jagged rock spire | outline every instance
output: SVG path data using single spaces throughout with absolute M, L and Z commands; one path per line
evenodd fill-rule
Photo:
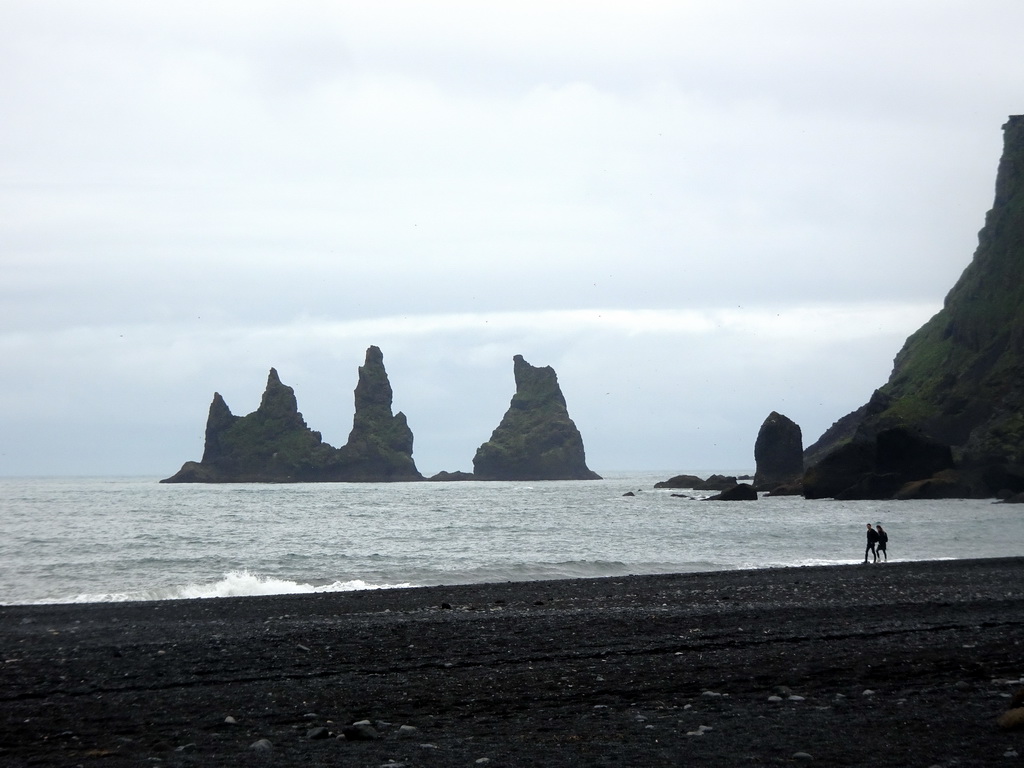
M 487 442 L 480 446 L 473 460 L 475 478 L 485 480 L 523 480 L 600 479 L 586 464 L 582 437 L 570 417 L 554 370 L 549 366 L 541 368 L 532 366 L 520 354 L 513 357 L 516 392 L 504 417 Z

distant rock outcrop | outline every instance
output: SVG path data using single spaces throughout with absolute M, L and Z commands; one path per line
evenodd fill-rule
M 751 485 L 744 483 L 740 483 L 729 488 L 716 495 L 709 497 L 706 501 L 740 501 L 757 500 L 758 496 L 756 491 Z
M 477 479 L 473 474 L 462 471 L 441 471 L 427 478 L 431 481 L 445 482 L 466 481 L 472 481 Z
M 601 479 L 586 466 L 584 446 L 581 435 L 570 417 L 554 370 L 549 366 L 541 368 L 532 366 L 520 354 L 513 357 L 516 389 L 508 410 L 488 441 L 479 447 L 473 460 L 475 480 L 568 480 Z
M 259 409 L 243 417 L 233 415 L 219 393 L 214 394 L 207 421 L 204 453 L 201 462 L 186 462 L 179 472 L 160 482 L 173 483 L 273 482 L 368 482 L 409 481 L 422 479 L 412 459 L 413 436 L 402 413 L 391 415 L 392 391 L 384 370 L 382 354 L 377 347 L 369 347 L 365 365 L 359 368 L 359 380 L 355 392 L 355 417 L 348 443 L 339 450 L 323 442 L 320 433 L 309 429 L 298 409 L 293 389 L 282 383 L 276 370 L 271 368 Z
M 1024 116 L 1011 116 L 1004 126 L 1004 147 L 997 174 L 993 207 L 987 214 L 973 259 L 946 297 L 943 309 L 909 338 L 895 359 L 890 380 L 871 397 L 869 403 L 836 422 L 805 454 L 813 494 L 842 492 L 846 494 L 899 495 L 906 484 L 897 487 L 894 477 L 883 481 L 873 460 L 878 438 L 889 430 L 900 429 L 930 441 L 925 453 L 932 452 L 931 441 L 949 447 L 956 462 L 955 470 L 944 469 L 929 485 L 924 477 L 914 480 L 924 492 L 954 497 L 1004 495 L 1024 491 L 1024 200 Z M 837 465 L 843 465 L 849 481 L 841 492 L 834 481 L 822 482 L 819 478 L 833 475 Z
M 683 474 L 672 477 L 665 481 L 659 481 L 653 487 L 657 489 L 685 489 L 703 491 L 723 491 L 735 487 L 738 483 L 738 479 L 734 476 L 727 476 L 719 474 L 712 474 L 706 480 L 694 475 Z
M 763 423 L 758 433 L 754 447 L 754 454 L 756 469 L 752 486 L 758 491 L 770 491 L 781 486 L 788 486 L 799 480 L 804 473 L 802 434 L 800 427 L 787 417 L 773 411 Z

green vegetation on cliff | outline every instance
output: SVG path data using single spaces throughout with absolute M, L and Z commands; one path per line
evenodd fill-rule
M 570 417 L 554 371 L 550 366 L 541 368 L 532 366 L 520 354 L 513 357 L 516 389 L 508 410 L 488 441 L 479 447 L 473 460 L 475 478 L 483 480 L 533 480 L 600 479 L 598 475 L 587 468 L 582 437 Z
M 890 379 L 865 406 L 837 423 L 807 452 L 808 465 L 815 463 L 844 442 L 870 440 L 889 428 L 906 428 L 952 447 L 961 468 L 1003 479 L 984 482 L 994 490 L 1008 476 L 1021 476 L 1024 465 L 1024 116 L 1012 116 L 1004 126 L 1004 149 L 998 168 L 993 207 L 987 214 L 974 257 L 946 298 L 942 309 L 908 339 L 896 357 Z

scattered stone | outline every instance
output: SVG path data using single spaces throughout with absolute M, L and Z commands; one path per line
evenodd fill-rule
M 317 740 L 329 738 L 330 732 L 326 727 L 318 726 L 308 730 L 305 737 L 310 740 Z
M 813 760 L 813 756 L 806 752 L 800 751 L 793 754 L 793 759 L 798 760 L 802 760 L 806 761 Z
M 997 720 L 998 725 L 1005 730 L 1015 730 L 1024 728 L 1024 707 L 1018 707 L 1007 710 Z
M 797 695 L 791 695 L 787 698 L 791 701 L 793 701 L 800 702 L 805 701 L 805 697 Z
M 875 691 L 871 689 L 865 689 L 862 693 L 863 696 L 871 696 L 875 695 Z
M 354 741 L 360 741 L 375 740 L 381 738 L 381 734 L 373 726 L 369 721 L 361 721 L 342 728 L 342 733 L 346 739 Z
M 229 715 L 230 716 L 225 717 L 224 722 L 226 724 L 232 725 L 237 723 L 237 721 L 234 717 Z
M 414 726 L 407 725 L 403 725 L 399 727 L 397 735 L 401 738 L 409 737 L 418 734 L 419 729 Z
M 254 742 L 250 745 L 250 749 L 259 752 L 267 752 L 273 749 L 272 743 L 267 739 L 263 738 Z
M 780 702 L 783 700 L 781 696 L 775 695 L 773 695 L 768 697 L 768 701 L 773 702 Z

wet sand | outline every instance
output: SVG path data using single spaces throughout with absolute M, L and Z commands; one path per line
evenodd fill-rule
M 799 568 L 426 588 L 313 595 L 55 606 L 0 606 L 0 765 L 343 766 L 744 766 L 808 764 L 844 766 L 992 766 L 1024 763 L 1024 731 L 1002 731 L 995 722 L 1024 683 L 1024 558 Z

